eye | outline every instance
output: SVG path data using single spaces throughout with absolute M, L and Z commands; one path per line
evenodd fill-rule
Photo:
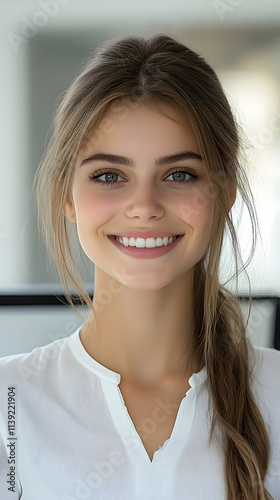
M 175 170 L 171 172 L 168 177 L 173 176 L 174 176 L 177 185 L 178 184 L 185 184 L 193 182 L 199 178 L 198 173 L 197 175 L 194 171 L 186 170 Z
M 98 171 L 89 175 L 89 179 L 96 183 L 107 185 L 116 183 L 116 177 L 121 177 L 120 174 L 113 169 L 106 169 L 108 170 Z M 98 179 L 104 176 L 107 181 L 105 180 L 100 180 Z

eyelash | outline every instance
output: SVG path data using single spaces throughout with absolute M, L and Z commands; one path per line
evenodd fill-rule
M 98 171 L 93 174 L 89 174 L 89 179 L 94 182 L 97 183 L 104 185 L 111 185 L 119 183 L 117 182 L 119 181 L 111 182 L 101 181 L 97 179 L 104 174 L 110 173 L 114 173 L 119 176 L 121 177 L 121 176 L 116 170 L 108 168 L 108 169 Z M 175 169 L 169 173 L 168 177 L 173 174 L 176 173 L 185 173 L 191 176 L 192 178 L 187 180 L 181 181 L 173 181 L 177 184 L 181 185 L 193 182 L 199 178 L 199 175 L 197 174 L 193 171 L 189 169 L 188 170 L 184 169 Z

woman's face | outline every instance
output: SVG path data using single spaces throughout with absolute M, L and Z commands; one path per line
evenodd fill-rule
M 113 106 L 107 110 L 98 128 L 93 134 L 78 158 L 73 181 L 72 200 L 67 207 L 68 218 L 76 223 L 80 243 L 88 258 L 102 271 L 129 287 L 140 290 L 149 290 L 162 288 L 182 276 L 190 276 L 194 266 L 205 254 L 209 244 L 214 215 L 215 200 L 213 189 L 194 134 L 190 125 L 183 125 L 142 104 L 127 104 L 126 111 L 119 114 Z M 169 251 L 159 254 L 158 250 L 151 249 L 140 257 L 136 249 L 117 244 L 112 235 L 129 234 L 136 231 L 149 231 L 156 232 L 155 237 L 167 235 L 183 235 Z M 170 115 L 171 108 L 166 108 Z

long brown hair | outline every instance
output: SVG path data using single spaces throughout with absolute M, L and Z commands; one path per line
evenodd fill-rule
M 116 103 L 115 109 L 121 110 L 125 102 L 147 102 L 161 109 L 161 102 L 169 103 L 190 121 L 210 176 L 209 197 L 214 196 L 217 208 L 214 228 L 208 252 L 196 265 L 194 277 L 195 347 L 200 366 L 206 366 L 213 411 L 211 438 L 218 422 L 223 436 L 228 500 L 263 500 L 271 498 L 264 486 L 269 457 L 269 438 L 263 420 L 250 389 L 250 378 L 246 329 L 237 297 L 219 283 L 219 266 L 225 231 L 230 234 L 237 276 L 243 266 L 241 259 L 236 232 L 230 211 L 227 186 L 234 182 L 251 218 L 254 250 L 256 229 L 256 218 L 253 199 L 244 169 L 240 161 L 240 140 L 237 127 L 229 105 L 216 74 L 203 58 L 176 40 L 164 34 L 156 34 L 148 39 L 138 36 L 124 36 L 102 44 L 91 56 L 80 76 L 76 79 L 66 94 L 56 115 L 53 139 L 36 176 L 39 217 L 48 248 L 56 263 L 69 301 L 73 305 L 68 285 L 73 285 L 84 302 L 92 309 L 92 302 L 78 272 L 72 255 L 66 209 L 66 203 L 71 197 L 71 187 L 76 157 L 88 138 L 101 122 L 103 114 L 111 103 Z

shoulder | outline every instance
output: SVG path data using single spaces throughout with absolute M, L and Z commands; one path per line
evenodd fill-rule
M 48 370 L 50 366 L 58 362 L 61 354 L 69 342 L 69 337 L 56 340 L 44 346 L 35 348 L 31 351 L 26 353 L 11 355 L 0 358 L 0 386 L 6 385 L 10 381 L 14 383 L 23 383 L 27 382 L 31 375 L 37 375 L 42 374 Z
M 17 407 L 21 407 L 22 412 L 24 407 L 29 406 L 34 409 L 40 404 L 44 404 L 44 400 L 55 395 L 59 389 L 58 379 L 65 377 L 65 372 L 72 374 L 71 352 L 69 346 L 72 335 L 68 337 L 56 340 L 44 346 L 36 348 L 29 352 L 25 353 L 7 356 L 0 358 L 0 432 L 5 428 L 7 416 L 7 403 L 10 391 L 14 393 L 14 397 Z
M 258 399 L 261 399 L 269 409 L 274 411 L 280 414 L 280 351 L 269 348 L 264 348 L 252 347 L 250 351 L 251 377 L 251 382 L 253 391 Z

